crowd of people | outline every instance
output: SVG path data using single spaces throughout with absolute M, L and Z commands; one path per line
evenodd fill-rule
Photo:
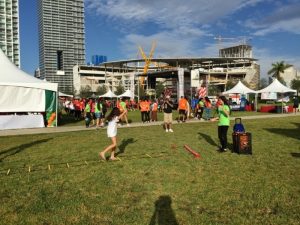
M 137 103 L 136 101 L 123 98 L 116 100 L 109 100 L 101 98 L 95 99 L 92 98 L 88 99 L 66 99 L 62 102 L 62 106 L 66 114 L 74 118 L 74 120 L 81 120 L 85 119 L 86 123 L 86 127 L 93 127 L 91 126 L 102 127 L 105 125 L 105 118 L 107 111 L 115 107 L 119 108 L 121 113 L 124 111 L 132 111 L 139 110 L 141 113 L 141 121 L 144 123 L 148 123 L 158 121 L 158 113 L 166 111 L 164 109 L 170 107 L 165 104 L 168 97 L 170 100 L 170 94 L 157 99 L 150 99 L 147 97 L 142 97 Z M 173 102 L 172 110 L 177 110 L 178 112 L 177 122 L 181 123 L 191 118 L 202 120 L 209 120 L 212 116 L 212 110 L 213 106 L 210 99 L 208 97 L 202 98 L 193 98 L 190 102 L 188 98 L 182 96 L 178 102 Z M 125 113 L 120 120 L 120 124 L 126 123 L 129 127 L 128 113 Z

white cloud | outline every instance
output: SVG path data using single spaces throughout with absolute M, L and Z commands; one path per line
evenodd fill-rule
M 254 59 L 255 58 L 259 59 L 258 64 L 260 64 L 261 70 L 261 78 L 265 78 L 268 77 L 267 73 L 272 67 L 272 63 L 280 62 L 281 61 L 286 61 L 284 62 L 292 65 L 296 68 L 299 69 L 300 67 L 300 56 L 295 57 L 287 54 L 275 55 L 271 53 L 268 49 L 261 49 L 253 48 L 254 55 Z
M 218 26 L 223 28 L 227 26 L 226 17 L 244 9 L 251 10 L 251 7 L 255 6 L 260 3 L 277 3 L 271 0 L 206 0 L 174 0 L 170 1 L 154 0 L 85 0 L 88 13 L 93 14 L 97 13 L 102 19 L 106 18 L 116 24 L 120 24 L 121 30 L 124 23 L 127 31 L 123 30 L 124 35 L 120 39 L 121 47 L 120 49 L 124 56 L 130 58 L 136 58 L 138 51 L 138 44 L 144 48 L 146 54 L 149 54 L 152 41 L 156 40 L 157 44 L 153 57 L 184 57 L 182 56 L 214 57 L 218 55 L 218 51 L 216 43 L 213 39 L 212 31 Z M 264 35 L 275 32 L 282 31 L 286 31 L 300 34 L 300 21 L 299 4 L 293 3 L 295 5 L 279 5 L 277 9 L 269 14 L 258 16 L 245 22 L 241 17 L 234 21 L 240 24 L 253 29 L 255 35 Z M 300 68 L 300 57 L 292 57 L 287 53 L 277 54 L 276 56 L 267 49 L 256 49 L 254 46 L 253 50 L 255 58 L 259 59 L 258 63 L 261 65 L 261 77 L 267 77 L 267 72 L 271 67 L 272 63 L 283 60 Z M 156 31 L 149 31 L 148 34 L 139 34 L 137 30 L 132 31 L 130 27 L 147 26 L 147 22 L 156 25 Z M 200 42 L 206 43 L 200 46 Z
M 195 40 L 194 38 L 181 38 L 179 33 L 174 32 L 170 33 L 171 32 L 162 32 L 147 36 L 134 34 L 130 34 L 125 36 L 121 41 L 122 51 L 124 55 L 130 58 L 136 58 L 138 50 L 138 46 L 142 47 L 148 56 L 151 46 L 152 42 L 155 41 L 156 43 L 156 48 L 154 53 L 154 57 L 180 57 L 194 55 L 197 51 L 193 48 Z
M 185 0 L 187 1 L 177 0 L 168 1 L 154 0 L 151 1 L 147 0 L 85 0 L 88 11 L 96 11 L 97 14 L 122 21 L 130 21 L 134 23 L 152 22 L 162 27 L 176 29 L 179 27 L 195 27 L 209 23 L 212 23 L 220 18 L 232 13 L 240 7 L 238 6 L 248 5 L 248 0 L 227 0 L 226 3 L 222 0 L 212 0 L 208 1 L 204 0 Z M 253 4 L 262 0 L 251 0 L 252 4 Z
M 88 13 L 95 13 L 103 18 L 107 18 L 117 26 L 122 32 L 124 36 L 120 38 L 122 54 L 129 57 L 136 57 L 135 47 L 138 43 L 150 49 L 151 41 L 156 40 L 157 42 L 156 55 L 166 56 L 170 57 L 175 56 L 184 56 L 193 55 L 198 56 L 202 53 L 208 53 L 208 56 L 212 56 L 212 52 L 198 47 L 200 41 L 207 42 L 211 42 L 215 43 L 211 32 L 215 27 L 212 25 L 224 17 L 233 13 L 238 10 L 251 4 L 253 5 L 262 0 L 227 0 L 225 4 L 223 0 L 188 0 L 184 1 L 180 0 L 165 1 L 157 0 L 85 0 Z M 156 25 L 155 31 L 150 31 L 147 35 L 141 34 L 136 28 L 144 28 L 149 23 Z M 215 56 L 218 54 L 213 54 Z
M 270 33 L 281 32 L 288 32 L 298 34 L 300 34 L 300 18 L 296 18 L 291 20 L 285 21 L 281 21 L 265 27 L 267 28 L 260 29 L 255 32 L 254 31 L 254 35 L 260 36 L 264 36 Z
M 298 34 L 300 34 L 300 3 L 295 3 L 297 4 L 292 4 L 284 6 L 278 6 L 278 8 L 269 15 L 268 15 L 263 18 L 257 19 L 252 19 L 245 22 L 245 25 L 255 30 L 254 35 L 262 36 L 266 35 L 270 33 L 281 32 L 288 32 Z

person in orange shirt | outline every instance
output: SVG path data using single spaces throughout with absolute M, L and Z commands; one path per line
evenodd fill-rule
M 147 99 L 146 102 L 147 106 L 146 121 L 146 122 L 150 123 L 150 114 L 151 104 L 151 100 Z
M 75 120 L 79 120 L 81 116 L 81 112 L 80 103 L 78 99 L 75 99 L 74 101 L 75 115 Z
M 185 96 L 181 96 L 181 100 L 180 98 L 178 105 L 178 109 L 179 115 L 178 122 L 180 121 L 185 122 L 186 118 L 186 114 L 188 110 L 188 103 L 186 99 L 186 98 L 183 97 Z
M 146 122 L 147 114 L 148 103 L 147 103 L 145 98 L 144 98 L 140 101 L 139 105 L 139 109 L 140 107 L 142 121 L 143 123 Z
M 151 107 L 151 121 L 157 121 L 157 116 L 158 104 L 157 99 L 155 99 L 152 104 Z
M 84 99 L 81 99 L 80 104 L 81 118 L 84 117 L 85 101 Z

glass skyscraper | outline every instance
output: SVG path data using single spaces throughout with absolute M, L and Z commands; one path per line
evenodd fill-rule
M 48 81 L 58 83 L 59 91 L 67 93 L 73 93 L 73 67 L 76 65 L 85 65 L 85 40 L 84 17 L 84 0 L 38 0 L 39 33 L 39 66 L 41 79 L 45 79 Z
M 92 64 L 96 66 L 104 62 L 107 62 L 107 56 L 101 55 L 92 55 Z
M 0 0 L 0 47 L 2 50 L 8 57 L 16 66 L 20 67 L 20 58 L 19 35 L 19 19 L 18 4 L 18 0 Z

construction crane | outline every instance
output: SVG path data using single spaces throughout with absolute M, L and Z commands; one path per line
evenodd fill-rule
M 250 37 L 244 37 L 246 36 L 238 37 L 229 38 L 221 37 L 220 35 L 216 37 L 213 38 L 216 40 L 217 40 L 219 48 L 220 50 L 222 47 L 222 43 L 226 41 L 230 41 L 234 43 L 246 45 L 251 39 Z
M 154 51 L 156 46 L 156 42 L 154 40 L 152 43 L 151 49 L 148 57 L 147 55 L 146 55 L 142 47 L 140 46 L 138 46 L 139 51 L 141 55 L 145 62 L 144 64 L 143 73 L 144 75 L 148 73 L 147 72 L 151 63 L 151 61 L 153 57 Z M 144 81 L 144 77 L 143 75 L 140 79 L 140 84 L 143 85 Z

